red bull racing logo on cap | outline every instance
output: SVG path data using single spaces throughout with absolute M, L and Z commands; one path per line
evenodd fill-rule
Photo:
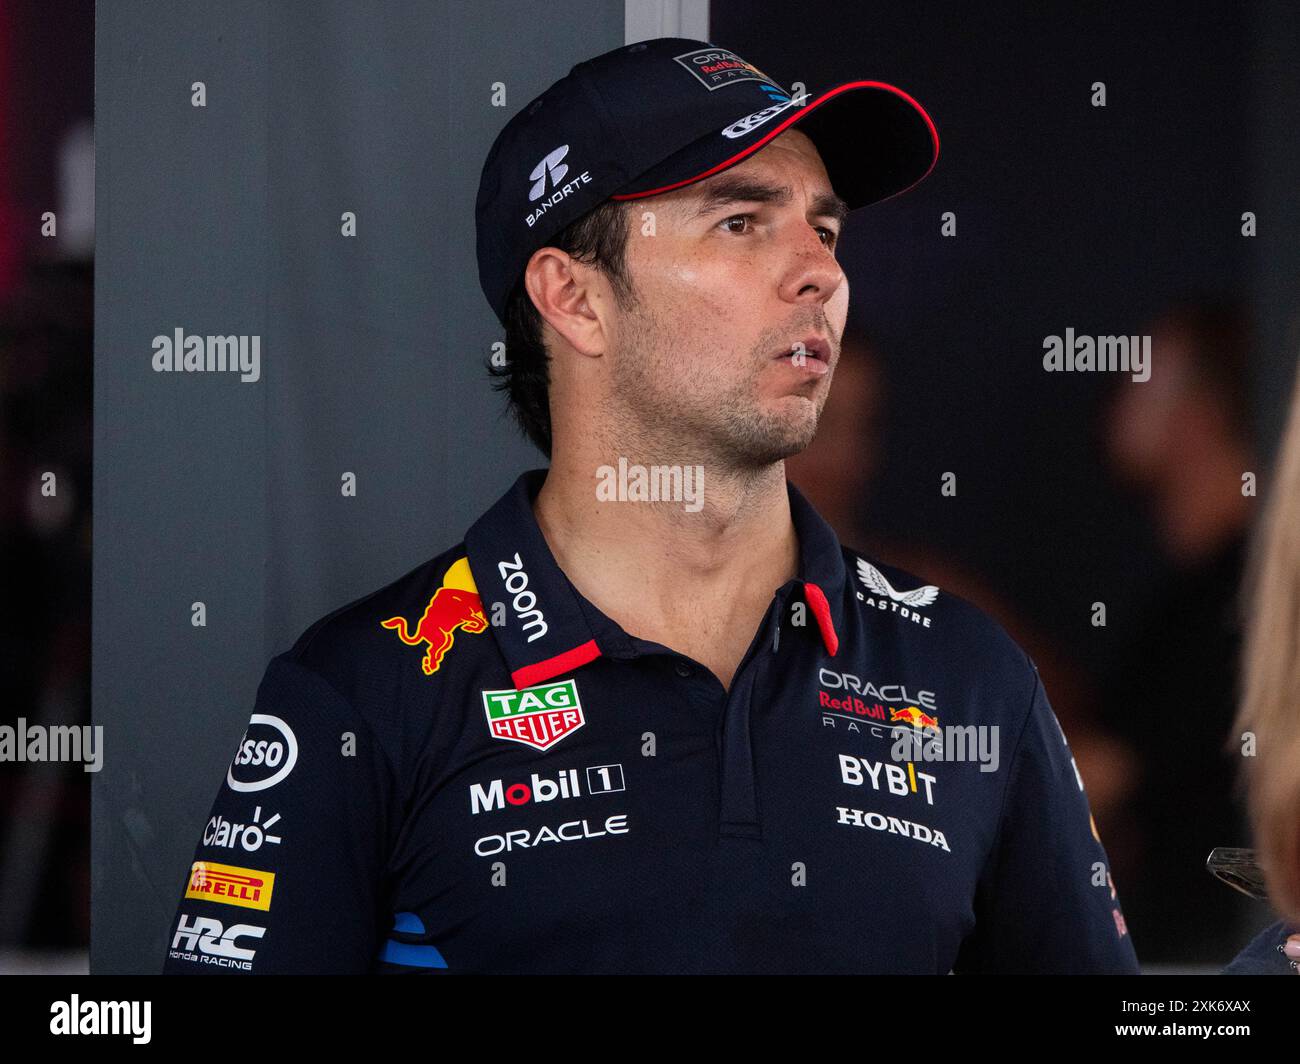
M 543 751 L 586 724 L 574 679 L 524 688 L 482 692 L 488 726 L 492 736 L 499 739 L 521 743 Z
M 380 622 L 383 628 L 396 630 L 400 640 L 408 645 L 427 644 L 421 668 L 426 675 L 431 675 L 438 670 L 446 654 L 453 644 L 456 632 L 480 633 L 487 629 L 487 622 L 467 558 L 460 558 L 448 569 L 439 588 L 435 591 L 414 630 L 410 630 L 404 616 L 393 617 Z
M 754 80 L 776 85 L 773 80 L 752 64 L 742 59 L 733 52 L 718 48 L 706 48 L 693 51 L 674 57 L 675 61 L 689 71 L 710 91 L 728 85 L 743 81 Z

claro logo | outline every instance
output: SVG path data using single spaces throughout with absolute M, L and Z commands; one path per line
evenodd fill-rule
M 546 634 L 548 629 L 543 614 L 537 607 L 536 593 L 528 589 L 528 576 L 524 570 L 520 555 L 516 552 L 513 561 L 503 560 L 498 563 L 499 572 L 505 584 L 506 589 L 512 596 L 512 606 L 524 630 L 530 633 L 526 639 L 530 643 Z
M 243 792 L 259 791 L 270 788 L 287 777 L 296 763 L 298 748 L 295 736 L 287 723 L 273 715 L 253 714 L 237 753 L 228 770 L 227 783 L 232 790 Z

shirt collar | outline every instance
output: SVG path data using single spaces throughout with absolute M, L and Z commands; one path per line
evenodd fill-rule
M 844 630 L 844 599 L 846 572 L 842 548 L 836 533 L 795 486 L 787 480 L 787 488 L 792 519 L 799 545 L 799 566 L 798 579 L 802 584 L 806 600 L 816 619 L 825 647 L 833 657 L 838 649 L 839 636 Z
M 635 655 L 628 634 L 581 596 L 560 569 L 536 521 L 532 506 L 548 472 L 537 468 L 521 474 L 512 487 L 475 522 L 464 537 L 468 561 L 479 594 L 494 623 L 491 630 L 503 654 L 517 689 L 535 685 L 577 668 L 602 655 L 624 657 Z M 845 567 L 837 535 L 796 488 L 787 482 L 790 508 L 800 552 L 798 580 L 828 652 L 834 656 L 842 628 Z

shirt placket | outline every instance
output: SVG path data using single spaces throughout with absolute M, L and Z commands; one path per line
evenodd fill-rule
M 778 649 L 781 621 L 789 591 L 788 586 L 777 592 L 750 647 L 736 672 L 724 705 L 719 746 L 721 763 L 720 786 L 719 837 L 760 840 L 762 836 L 753 742 L 753 711 L 755 695 L 764 689 L 771 661 Z

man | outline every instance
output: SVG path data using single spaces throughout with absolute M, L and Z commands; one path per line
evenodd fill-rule
M 921 180 L 938 158 L 933 124 L 910 96 L 876 82 L 853 82 L 802 102 L 736 55 L 699 40 L 661 39 L 615 50 L 578 66 L 514 117 L 487 156 L 477 207 L 481 283 L 507 331 L 506 387 L 522 423 L 552 464 L 524 475 L 453 547 L 387 587 L 320 620 L 268 667 L 252 720 L 215 805 L 169 937 L 167 971 L 680 972 L 1134 972 L 1138 969 L 1078 775 L 1031 662 L 973 606 L 842 548 L 828 526 L 784 478 L 782 460 L 810 442 L 835 369 L 849 294 L 834 252 L 845 211 L 895 195 Z

